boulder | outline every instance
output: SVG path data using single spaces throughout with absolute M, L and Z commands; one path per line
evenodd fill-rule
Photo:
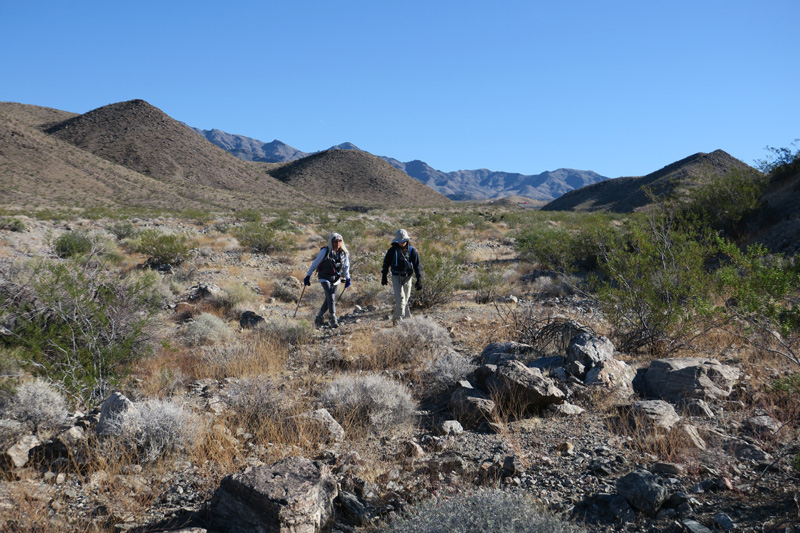
M 462 381 L 459 388 L 452 393 L 448 403 L 449 410 L 456 420 L 457 420 L 464 426 L 470 428 L 476 428 L 483 422 L 492 420 L 495 407 L 495 402 L 490 399 L 485 393 L 471 386 L 468 382 Z
M 298 428 L 307 428 L 320 440 L 326 443 L 342 442 L 345 438 L 345 430 L 324 407 L 294 417 L 293 421 L 298 422 Z
M 602 361 L 612 360 L 616 349 L 608 338 L 584 331 L 572 337 L 566 352 L 565 366 L 568 370 L 572 367 L 584 369 L 586 373 Z M 586 376 L 573 374 L 582 379 Z
M 638 374 L 634 380 L 633 384 L 636 391 L 647 396 L 664 400 L 677 405 L 686 398 L 713 399 L 723 399 L 729 396 L 734 386 L 738 381 L 741 373 L 739 369 L 731 366 L 725 365 L 716 360 L 703 358 L 667 358 L 653 361 L 649 366 Z
M 565 394 L 558 388 L 553 380 L 544 376 L 539 368 L 530 368 L 518 361 L 513 360 L 497 365 L 495 373 L 486 380 L 487 389 L 493 397 L 500 398 L 527 411 L 542 408 L 552 404 L 564 403 Z
M 288 457 L 271 465 L 249 467 L 243 471 L 225 477 L 213 495 L 210 507 L 211 519 L 218 531 L 229 533 L 241 533 L 257 531 L 268 533 L 315 533 L 325 529 L 333 515 L 334 500 L 338 495 L 337 483 L 326 464 L 300 457 Z
M 247 310 L 243 312 L 240 318 L 240 327 L 243 329 L 247 329 L 256 327 L 263 323 L 265 323 L 265 319 L 261 316 L 252 311 Z
M 104 401 L 100 408 L 100 413 L 97 425 L 96 430 L 99 435 L 106 435 L 109 431 L 110 423 L 119 416 L 126 411 L 136 409 L 132 401 L 120 392 L 114 392 Z
M 625 498 L 630 505 L 635 509 L 650 514 L 654 514 L 669 497 L 669 491 L 664 485 L 659 477 L 645 470 L 636 470 L 624 476 L 618 480 L 616 485 L 618 493 Z
M 675 426 L 681 420 L 679 416 L 672 405 L 662 400 L 644 400 L 644 401 L 635 401 L 631 407 L 631 414 L 635 421 L 646 421 L 647 423 L 656 427 L 668 430 Z
M 487 345 L 482 352 L 478 360 L 478 364 L 497 364 L 503 361 L 524 359 L 526 355 L 532 354 L 536 352 L 535 348 L 531 345 L 509 341 L 510 342 L 494 342 Z

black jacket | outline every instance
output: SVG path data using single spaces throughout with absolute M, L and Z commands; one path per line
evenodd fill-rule
M 382 275 L 386 276 L 391 268 L 395 265 L 395 271 L 398 267 L 403 268 L 405 261 L 402 257 L 403 251 L 398 243 L 392 243 L 391 247 L 387 252 L 384 258 L 382 270 Z M 419 255 L 416 249 L 409 244 L 409 249 L 406 253 L 408 261 L 411 265 L 413 269 L 413 273 L 416 277 L 418 281 L 421 281 L 422 277 Z M 407 272 L 407 276 L 411 276 L 412 272 Z

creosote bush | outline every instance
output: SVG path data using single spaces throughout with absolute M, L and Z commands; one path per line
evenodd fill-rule
M 64 258 L 75 257 L 87 254 L 94 248 L 95 243 L 93 238 L 85 230 L 75 230 L 65 232 L 58 236 L 53 242 L 53 251 L 59 257 Z
M 139 253 L 148 256 L 150 263 L 156 265 L 179 265 L 189 258 L 189 254 L 194 245 L 192 241 L 188 235 L 183 233 L 164 233 L 155 229 L 147 229 L 142 231 L 138 234 L 134 248 Z
M 427 499 L 410 508 L 408 517 L 397 520 L 381 531 L 393 533 L 427 533 L 456 531 L 462 533 L 482 533 L 490 531 L 494 533 L 577 533 L 584 530 L 575 525 L 553 516 L 542 510 L 526 495 L 496 489 L 475 491 L 469 494 L 458 494 Z
M 392 433 L 396 430 L 403 429 L 411 424 L 417 405 L 411 394 L 404 385 L 385 376 L 377 374 L 366 374 L 354 376 L 343 376 L 330 383 L 321 396 L 321 400 L 335 418 L 347 430 L 352 429 L 377 433 Z

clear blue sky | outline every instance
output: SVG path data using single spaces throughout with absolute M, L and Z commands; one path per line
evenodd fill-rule
M 797 36 L 800 0 L 542 1 L 407 0 L 402 2 L 307 0 L 214 2 L 171 0 L 129 2 L 8 0 L 0 4 L 0 99 L 82 113 L 112 103 L 141 98 L 189 126 L 240 134 L 267 142 L 277 139 L 308 153 L 348 141 L 371 153 L 407 161 L 419 159 L 442 171 L 477 168 L 534 174 L 563 167 L 595 171 L 607 177 L 643 175 L 695 153 L 722 149 L 749 164 L 768 155 L 765 146 L 787 147 L 800 136 L 800 41 Z

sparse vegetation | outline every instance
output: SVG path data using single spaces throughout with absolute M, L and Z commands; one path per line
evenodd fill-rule
M 367 374 L 355 376 L 343 376 L 331 382 L 323 392 L 321 398 L 323 403 L 346 430 L 373 432 L 381 434 L 398 432 L 409 427 L 412 422 L 412 416 L 417 405 L 411 394 L 403 384 L 379 374 Z
M 193 247 L 192 241 L 188 235 L 184 233 L 162 233 L 161 231 L 153 229 L 147 229 L 141 231 L 136 238 L 135 250 L 140 253 L 146 255 L 149 259 L 150 263 L 154 265 L 170 265 L 174 266 L 179 265 L 189 258 L 189 253 Z

